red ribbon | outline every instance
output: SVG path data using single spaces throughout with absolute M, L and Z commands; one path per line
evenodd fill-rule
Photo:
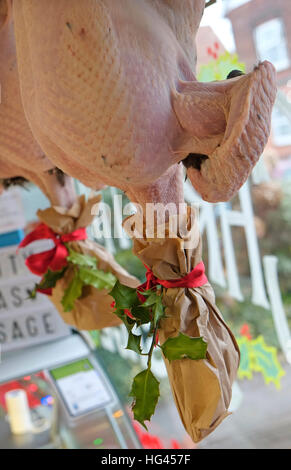
M 137 294 L 141 302 L 145 302 L 146 298 L 141 294 L 142 291 L 150 289 L 158 285 L 161 285 L 167 288 L 193 288 L 200 287 L 209 282 L 205 274 L 205 267 L 202 261 L 192 269 L 192 271 L 183 277 L 173 280 L 162 280 L 157 278 L 149 267 L 145 265 L 146 271 L 146 282 L 141 285 L 137 288 Z M 155 347 L 158 343 L 159 339 L 159 332 L 157 331 L 155 339 Z
M 58 235 L 46 225 L 42 223 L 34 230 L 23 239 L 18 248 L 22 248 L 37 240 L 50 239 L 54 242 L 55 246 L 50 250 L 32 255 L 27 258 L 25 262 L 29 270 L 34 274 L 41 276 L 45 274 L 49 269 L 52 271 L 59 271 L 67 265 L 68 250 L 64 243 L 81 240 L 85 240 L 87 237 L 86 228 L 80 228 L 69 234 Z M 50 292 L 43 292 L 46 293 Z
M 172 288 L 176 287 L 181 288 L 191 288 L 200 287 L 209 282 L 205 274 L 205 267 L 202 261 L 194 267 L 192 271 L 183 277 L 173 280 L 162 280 L 157 278 L 149 267 L 145 265 L 147 271 L 146 274 L 146 282 L 138 287 L 138 291 L 141 291 L 150 289 L 157 285 L 161 285 L 167 288 Z M 145 302 L 145 297 L 139 294 L 140 300 Z
M 144 265 L 147 271 L 146 274 L 146 282 L 140 285 L 137 289 L 137 294 L 139 299 L 143 304 L 147 299 L 140 293 L 144 291 L 151 289 L 157 285 L 161 285 L 167 288 L 171 288 L 175 287 L 182 288 L 193 288 L 200 287 L 209 282 L 205 274 L 205 267 L 202 261 L 194 267 L 192 271 L 183 277 L 173 280 L 163 280 L 159 279 L 154 275 L 152 271 L 148 266 Z M 124 312 L 129 318 L 134 319 L 133 315 L 129 309 L 124 309 Z M 159 339 L 159 332 L 157 331 L 155 339 L 155 347 L 158 343 Z M 115 301 L 113 301 L 110 307 L 115 308 Z

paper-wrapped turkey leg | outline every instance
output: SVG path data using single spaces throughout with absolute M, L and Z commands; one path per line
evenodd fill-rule
M 166 318 L 162 319 L 159 334 L 161 346 L 169 338 L 176 337 L 180 332 L 191 337 L 202 337 L 207 343 L 207 350 L 206 359 L 196 360 L 186 359 L 165 361 L 172 390 L 176 405 L 185 429 L 196 443 L 210 433 L 228 414 L 228 408 L 230 403 L 232 385 L 235 378 L 239 363 L 239 349 L 232 333 L 225 323 L 215 303 L 214 293 L 210 285 L 207 281 L 203 286 L 194 288 L 163 288 L 163 302 L 166 307 Z M 165 238 L 147 238 L 140 235 L 133 239 L 134 244 L 133 251 L 138 257 L 153 273 L 160 280 L 176 280 L 182 278 L 193 270 L 201 261 L 201 242 L 197 220 L 194 212 L 188 211 L 188 226 L 193 222 L 191 228 L 187 231 L 186 223 L 180 225 L 179 234 L 169 233 L 169 224 L 173 222 L 172 218 L 166 226 L 166 233 Z M 130 218 L 125 221 L 125 229 L 132 234 L 131 221 L 134 220 Z

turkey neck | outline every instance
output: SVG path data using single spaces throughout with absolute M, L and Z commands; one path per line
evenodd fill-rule
M 55 168 L 47 172 L 40 176 L 41 182 L 36 183 L 43 191 L 49 199 L 52 206 L 60 206 L 69 209 L 73 205 L 77 198 L 77 195 L 75 190 L 73 178 L 63 174 L 61 180 Z
M 172 166 L 167 172 L 151 184 L 131 187 L 125 191 L 127 196 L 135 205 L 138 211 L 142 211 L 144 222 L 147 224 L 153 220 L 158 224 L 169 221 L 169 216 L 181 214 L 185 212 L 183 184 L 183 169 L 180 163 Z M 162 209 L 167 208 L 166 212 Z

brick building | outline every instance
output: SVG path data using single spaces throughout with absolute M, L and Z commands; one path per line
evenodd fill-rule
M 246 65 L 249 71 L 260 60 L 267 59 L 273 63 L 277 71 L 279 94 L 274 108 L 272 124 L 272 133 L 267 147 L 265 151 L 265 159 L 274 177 L 286 179 L 291 177 L 291 57 L 291 0 L 223 0 L 226 17 L 231 21 L 235 40 L 236 48 L 239 57 Z

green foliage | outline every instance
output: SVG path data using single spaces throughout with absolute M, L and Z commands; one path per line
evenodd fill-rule
M 54 288 L 56 285 L 57 281 L 63 277 L 65 272 L 67 268 L 66 267 L 59 271 L 52 271 L 49 269 L 45 275 L 43 277 L 40 283 L 35 285 L 34 289 L 31 291 L 29 297 L 33 299 L 36 297 L 37 291 L 39 289 L 43 290 L 48 289 Z
M 164 355 L 169 361 L 180 359 L 187 358 L 195 360 L 204 359 L 206 356 L 207 344 L 202 337 L 192 338 L 181 333 L 176 337 L 168 338 L 161 347 Z
M 134 306 L 131 308 L 131 312 L 138 326 L 147 324 L 150 320 L 150 318 L 149 318 L 151 314 L 148 309 L 147 309 L 142 306 L 138 305 L 139 306 Z
M 111 290 L 116 281 L 116 277 L 112 273 L 101 270 L 97 268 L 97 260 L 92 256 L 79 253 L 69 248 L 69 252 L 68 261 L 74 265 L 75 269 L 75 274 L 69 285 L 65 290 L 64 295 L 61 301 L 65 312 L 71 311 L 74 307 L 75 300 L 79 299 L 82 295 L 83 286 L 88 285 L 100 290 L 104 289 Z
M 134 414 L 134 418 L 143 425 L 146 430 L 147 428 L 144 421 L 149 420 L 154 413 L 158 400 L 160 394 L 159 391 L 159 382 L 151 372 L 150 368 L 148 368 L 135 376 L 130 394 L 130 396 L 134 398 L 134 402 L 132 408 Z
M 135 335 L 131 332 L 133 331 L 129 331 L 128 343 L 127 344 L 126 349 L 132 350 L 138 354 L 141 354 L 142 352 L 141 347 L 140 345 L 142 336 L 140 335 Z
M 59 271 L 51 271 L 50 268 L 44 276 L 41 282 L 38 286 L 39 288 L 44 289 L 54 288 L 56 285 L 57 281 L 63 277 L 66 270 L 66 268 L 63 269 Z
M 164 311 L 164 307 L 162 303 L 162 299 L 161 295 L 157 295 L 157 291 L 149 291 L 142 294 L 149 297 L 146 300 L 142 305 L 143 308 L 148 307 L 150 306 L 153 319 L 153 327 L 156 327 L 159 323 L 159 322 L 165 315 Z
M 240 62 L 239 62 L 237 54 L 233 54 L 226 52 L 216 59 L 211 61 L 206 65 L 201 65 L 198 76 L 198 80 L 202 82 L 207 82 L 219 80 L 225 80 L 228 74 L 235 69 L 240 70 L 245 73 L 245 64 Z
M 114 285 L 116 281 L 116 277 L 110 272 L 105 272 L 96 268 L 79 267 L 79 277 L 85 285 L 90 285 L 94 287 L 99 290 L 105 289 L 110 290 Z
M 67 258 L 67 261 L 72 263 L 78 266 L 92 267 L 95 268 L 97 267 L 97 259 L 89 255 L 83 254 L 75 251 L 70 248 L 68 248 L 69 252 L 69 254 Z
M 79 253 L 72 249 L 67 245 L 69 253 L 67 259 L 68 263 L 74 266 L 74 276 L 65 290 L 61 302 L 65 312 L 71 311 L 74 307 L 75 300 L 79 299 L 82 296 L 83 286 L 88 285 L 100 290 L 104 289 L 111 290 L 116 282 L 116 277 L 110 272 L 105 272 L 102 270 L 97 268 L 97 259 L 92 256 Z M 34 289 L 30 294 L 30 298 L 35 298 L 37 289 L 47 289 L 54 288 L 58 280 L 64 276 L 68 266 L 66 266 L 63 270 L 55 272 L 48 270 L 42 279 L 40 283 L 36 285 Z
M 75 300 L 82 296 L 83 281 L 80 278 L 77 272 L 76 274 L 71 281 L 66 289 L 65 289 L 63 297 L 61 301 L 62 304 L 65 312 L 67 312 L 71 311 L 74 307 Z
M 122 320 L 126 327 L 128 332 L 128 342 L 126 348 L 131 350 L 140 355 L 147 356 L 147 369 L 135 376 L 130 394 L 134 399 L 132 406 L 135 419 L 138 421 L 146 428 L 144 421 L 149 420 L 154 412 L 159 398 L 159 383 L 151 371 L 151 362 L 154 348 L 157 344 L 157 334 L 160 324 L 161 319 L 165 317 L 165 308 L 162 301 L 163 290 L 162 286 L 155 286 L 151 289 L 146 290 L 140 289 L 137 293 L 137 290 L 129 287 L 123 286 L 117 281 L 114 287 L 110 293 L 114 299 L 116 309 L 115 313 Z M 196 360 L 205 358 L 207 345 L 202 338 L 191 338 L 181 333 L 177 337 L 168 339 L 161 347 L 164 356 L 170 360 L 182 360 L 186 358 Z M 149 329 L 146 337 L 152 337 L 150 350 L 146 353 L 142 352 L 141 343 L 142 335 L 137 335 L 133 333 L 133 327 L 137 328 L 145 324 L 149 324 Z
M 114 298 L 115 302 L 115 305 L 117 310 L 129 309 L 131 307 L 139 304 L 139 302 L 136 290 L 127 286 L 123 285 L 122 285 L 118 280 L 110 293 L 110 295 Z
M 130 273 L 138 278 L 142 282 L 144 282 L 145 278 L 145 269 L 143 264 L 138 257 L 134 255 L 131 249 L 127 250 L 122 250 L 118 252 L 115 256 L 116 261 L 125 269 Z

